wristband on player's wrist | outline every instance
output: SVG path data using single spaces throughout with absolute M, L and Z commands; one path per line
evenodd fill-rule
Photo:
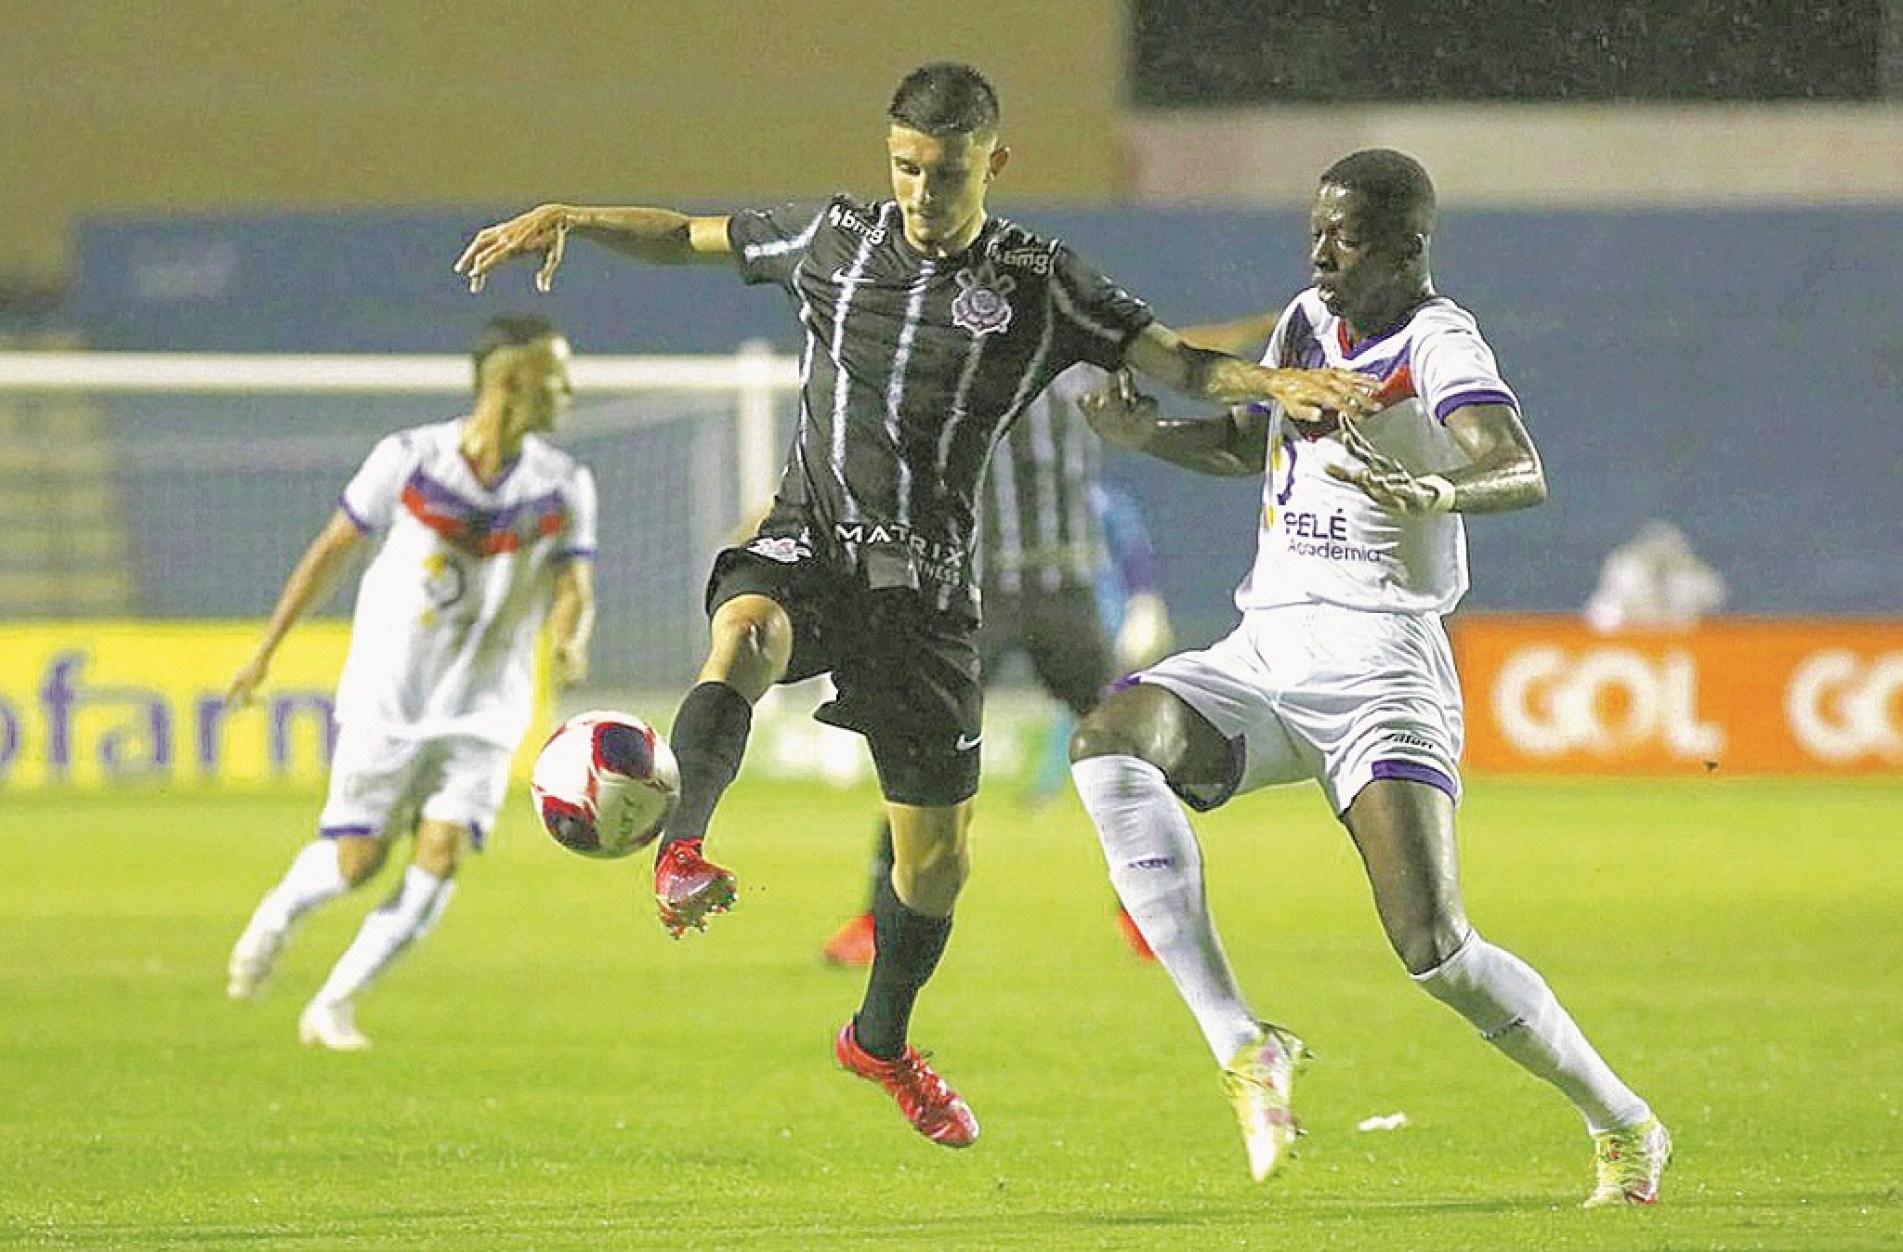
M 1428 507 L 1430 513 L 1441 514 L 1454 510 L 1456 499 L 1456 490 L 1454 484 L 1444 476 L 1437 474 L 1422 476 L 1417 482 L 1431 491 L 1433 498 Z

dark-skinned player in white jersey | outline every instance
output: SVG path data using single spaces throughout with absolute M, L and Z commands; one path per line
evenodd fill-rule
M 917 1131 L 941 1146 L 966 1147 L 979 1133 L 970 1108 L 906 1041 L 913 1004 L 943 955 L 968 862 L 967 835 L 978 778 L 981 705 L 972 554 L 979 484 L 993 446 L 1049 380 L 1076 362 L 1131 369 L 1191 395 L 1224 402 L 1274 401 L 1301 415 L 1369 409 L 1372 383 L 1351 371 L 1271 369 L 1188 345 L 1067 247 L 986 212 L 987 193 L 1008 162 L 993 88 L 970 66 L 935 62 L 905 76 L 887 109 L 885 139 L 892 198 L 869 204 L 841 194 L 822 207 L 693 216 L 661 208 L 545 205 L 475 234 L 455 266 L 477 290 L 494 267 L 518 255 L 540 255 L 536 284 L 546 291 L 572 233 L 646 262 L 738 264 L 743 280 L 778 284 L 795 303 L 803 337 L 799 425 L 772 509 L 751 542 L 718 555 L 707 593 L 711 643 L 697 682 L 680 704 L 669 739 L 682 769 L 682 798 L 662 838 L 654 885 L 663 924 L 677 935 L 734 903 L 735 877 L 701 853 L 710 815 L 742 761 L 753 705 L 772 685 L 830 671 L 839 695 L 816 716 L 866 735 L 894 830 L 894 867 L 874 907 L 878 946 L 861 1007 L 836 1033 L 834 1055 L 848 1071 L 881 1084 Z
M 1535 969 L 1478 933 L 1463 911 L 1455 834 L 1462 699 L 1442 621 L 1468 587 L 1462 515 L 1530 508 L 1547 495 L 1542 463 L 1474 317 L 1435 289 L 1428 264 L 1436 198 L 1427 171 L 1407 155 L 1381 148 L 1347 155 L 1322 174 L 1311 214 L 1312 286 L 1287 304 L 1263 360 L 1356 369 L 1380 377 L 1378 413 L 1317 422 L 1283 407 L 1248 406 L 1211 418 L 1169 420 L 1127 383 L 1083 401 L 1106 440 L 1208 474 L 1265 476 L 1255 565 L 1235 595 L 1242 623 L 1213 647 L 1165 658 L 1097 706 L 1072 737 L 1073 778 L 1098 830 L 1115 888 L 1191 1010 L 1223 1073 L 1258 1180 L 1278 1168 L 1297 1133 L 1289 1088 L 1304 1046 L 1288 1029 L 1261 1021 L 1243 999 L 1210 915 L 1197 840 L 1178 799 L 1203 810 L 1260 786 L 1316 780 L 1360 853 L 1385 935 L 1416 984 L 1466 1018 L 1492 1045 L 1575 1104 L 1594 1140 L 1596 1179 L 1587 1207 L 1653 1203 L 1672 1141 L 1648 1105 L 1611 1070 Z

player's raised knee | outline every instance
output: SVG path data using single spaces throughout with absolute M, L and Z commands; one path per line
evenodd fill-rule
M 1163 688 L 1136 684 L 1113 692 L 1080 721 L 1070 740 L 1070 759 L 1075 762 L 1094 757 L 1123 755 L 1141 758 L 1167 771 L 1180 760 L 1184 746 L 1184 728 L 1179 713 L 1185 709 L 1180 700 Z

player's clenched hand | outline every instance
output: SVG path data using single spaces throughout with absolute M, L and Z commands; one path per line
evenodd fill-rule
M 1158 413 L 1157 400 L 1139 391 L 1132 373 L 1127 369 L 1117 371 L 1105 386 L 1079 397 L 1078 404 L 1091 428 L 1109 444 L 1130 450 L 1141 450 L 1154 430 Z
M 562 260 L 573 216 L 568 206 L 546 203 L 505 222 L 484 228 L 473 237 L 454 266 L 454 272 L 467 276 L 471 293 L 481 292 L 489 271 L 514 256 L 539 252 L 544 257 L 534 279 L 535 290 L 546 293 L 551 289 L 554 275 Z
M 1272 376 L 1267 389 L 1291 420 L 1304 424 L 1324 421 L 1331 414 L 1352 416 L 1372 412 L 1378 407 L 1373 397 L 1379 381 L 1370 375 L 1336 368 L 1307 369 L 1281 368 L 1266 371 Z
M 1378 504 L 1404 514 L 1415 515 L 1443 512 L 1451 505 L 1451 498 L 1441 494 L 1449 488 L 1444 479 L 1438 480 L 1441 490 L 1437 490 L 1435 482 L 1415 476 L 1397 461 L 1376 449 L 1352 419 L 1343 418 L 1338 426 L 1342 443 L 1365 465 L 1357 468 L 1346 468 L 1333 464 L 1326 466 L 1327 473 L 1336 479 L 1354 484 Z

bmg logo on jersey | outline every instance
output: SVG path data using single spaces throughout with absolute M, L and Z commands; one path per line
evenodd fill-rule
M 865 236 L 872 245 L 884 244 L 888 233 L 884 227 L 876 222 L 870 221 L 839 204 L 833 204 L 828 215 L 832 225 Z

